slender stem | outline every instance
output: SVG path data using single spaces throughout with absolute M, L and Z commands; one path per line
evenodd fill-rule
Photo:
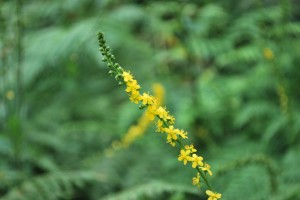
M 17 0 L 15 1 L 16 5 L 16 14 L 17 18 L 16 25 L 16 70 L 15 78 L 16 82 L 15 108 L 11 117 L 10 115 L 10 126 L 12 137 L 12 141 L 14 145 L 14 158 L 16 168 L 18 169 L 23 166 L 21 161 L 22 155 L 22 146 L 24 141 L 22 129 L 22 123 L 21 110 L 23 93 L 22 82 L 22 74 L 23 52 L 23 33 L 22 14 L 22 10 L 23 0 Z
M 208 188 L 213 191 L 213 188 L 210 183 L 202 169 L 198 166 L 196 167 L 197 171 L 201 174 L 200 175 L 203 179 Z M 176 141 L 180 146 L 183 150 L 184 148 L 184 147 L 179 137 L 177 141 L 176 139 Z M 167 127 L 169 127 L 169 124 L 157 116 L 160 120 L 162 120 L 164 125 Z
M 213 189 L 210 183 L 206 177 L 205 172 L 204 174 L 203 170 L 199 169 L 201 168 L 197 166 L 196 170 L 197 168 L 197 170 L 200 174 L 206 184 L 209 189 L 213 191 Z
M 1 81 L 2 85 L 1 89 L 2 93 L 2 98 L 1 96 L 4 105 L 5 113 L 5 121 L 7 121 L 7 117 L 6 110 L 7 108 L 5 95 L 6 87 L 6 81 L 5 77 L 7 61 L 6 56 L 6 45 L 5 36 L 6 32 L 5 27 L 6 29 L 5 23 L 5 19 L 2 13 L 2 9 L 1 8 L 3 7 L 2 4 L 5 4 L 0 0 L 0 30 L 1 34 L 0 35 L 1 47 L 0 51 L 1 63 Z M 3 124 L 6 125 L 6 123 Z
M 19 117 L 20 115 L 21 106 L 22 100 L 22 76 L 22 72 L 23 52 L 23 36 L 22 38 L 23 32 L 23 28 L 21 12 L 23 1 L 24 0 L 17 0 L 16 2 L 16 6 L 17 24 L 17 43 L 16 41 L 17 49 L 17 62 L 16 81 L 17 86 L 16 97 L 16 108 L 17 108 L 16 113 Z

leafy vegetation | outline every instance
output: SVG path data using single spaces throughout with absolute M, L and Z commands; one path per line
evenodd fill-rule
M 0 5 L 0 93 L 0 196 L 0 200 L 23 199 L 169 199 L 173 200 L 208 199 L 203 191 L 192 185 L 194 170 L 186 168 L 177 159 L 179 153 L 164 143 L 165 139 L 155 132 L 155 126 L 148 127 L 143 134 L 125 148 L 120 149 L 116 142 L 121 140 L 131 127 L 137 124 L 143 114 L 137 107 L 128 101 L 123 87 L 117 87 L 114 79 L 108 75 L 106 67 L 101 61 L 96 34 L 98 30 L 104 31 L 118 63 L 134 73 L 136 78 L 147 92 L 155 82 L 164 86 L 164 103 L 175 117 L 177 125 L 189 132 L 189 138 L 212 166 L 213 175 L 211 179 L 215 189 L 222 194 L 222 199 L 274 199 L 278 200 L 299 199 L 300 179 L 298 167 L 300 163 L 300 131 L 299 80 L 300 24 L 299 7 L 295 1 L 199 1 L 85 0 L 60 0 L 29 1 L 15 0 L 9 1 L 1 0 Z

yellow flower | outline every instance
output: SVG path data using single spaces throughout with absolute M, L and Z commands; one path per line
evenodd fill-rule
M 216 200 L 221 198 L 221 194 L 219 193 L 215 193 L 209 190 L 206 190 L 206 194 L 209 196 L 208 200 Z
M 192 178 L 192 184 L 194 185 L 198 185 L 196 186 L 200 187 L 200 173 L 197 173 L 197 176 Z
M 176 145 L 176 143 L 174 142 L 175 141 L 169 138 L 167 138 L 167 144 L 168 142 L 171 146 L 175 147 Z
M 175 118 L 172 116 L 168 114 L 167 118 L 166 116 L 168 122 L 170 123 L 168 124 L 174 124 L 175 122 Z
M 165 108 L 164 108 L 160 106 L 161 107 L 157 108 L 156 112 L 155 112 L 159 117 L 160 118 L 165 121 L 167 120 L 168 113 Z
M 173 141 L 176 141 L 178 139 L 177 135 L 179 131 L 178 129 L 174 129 L 174 126 L 169 126 L 168 128 L 164 128 L 163 131 L 168 134 L 167 138 L 167 142 L 171 144 L 173 146 L 175 146 L 175 142 Z
M 206 163 L 203 165 L 205 166 L 200 168 L 204 171 L 207 171 L 210 176 L 212 176 L 212 171 L 209 169 L 211 168 L 209 164 L 207 163 Z
M 140 90 L 140 85 L 138 84 L 136 80 L 132 80 L 134 81 L 127 82 L 127 85 L 126 92 L 130 93 L 130 91 L 133 95 L 137 93 L 138 93 L 139 88 Z
M 122 73 L 123 76 L 124 82 L 127 82 L 125 83 L 133 81 L 133 77 L 130 73 L 130 72 L 123 71 L 123 75 Z
M 170 126 L 167 128 L 162 129 L 164 130 L 164 133 L 165 131 L 168 135 L 172 135 L 175 134 L 176 136 L 176 131 L 177 133 L 178 129 L 174 129 L 174 126 Z
M 168 140 L 177 140 L 178 138 L 176 132 L 170 132 L 167 137 L 168 137 Z
M 141 117 L 138 121 L 136 125 L 131 126 L 128 131 L 123 137 L 120 142 L 121 143 L 121 147 L 123 148 L 127 147 L 132 143 L 139 137 L 143 135 L 148 127 L 151 121 L 148 116 L 147 110 Z M 163 96 L 160 96 L 164 94 L 161 92 L 163 89 L 163 87 L 158 84 L 155 84 L 155 87 L 159 89 L 158 91 L 155 91 L 155 96 L 158 98 L 156 99 L 162 101 Z M 141 100 L 141 96 L 139 94 L 130 96 L 130 100 L 136 103 L 137 103 Z M 118 149 L 109 148 L 111 149 L 107 149 L 106 151 L 111 152 Z M 161 128 L 163 128 L 163 123 L 161 120 Z M 109 156 L 112 156 L 112 153 L 110 153 Z
M 273 59 L 274 57 L 273 51 L 269 48 L 265 48 L 263 53 L 265 58 L 269 60 Z
M 136 103 L 134 104 L 138 104 L 138 103 L 141 99 L 141 97 L 139 93 L 138 92 L 136 93 L 131 95 L 130 97 L 130 101 Z
M 161 84 L 157 83 L 152 86 L 157 102 L 157 105 L 162 105 L 162 104 L 164 101 L 164 96 L 165 92 L 164 88 Z
M 146 93 L 142 93 L 144 94 L 141 96 L 142 103 L 145 105 L 151 105 L 155 103 L 155 98 L 152 96 Z
M 198 166 L 203 166 L 203 162 L 201 161 L 203 161 L 203 157 L 199 156 L 195 154 L 193 154 L 192 157 L 192 162 L 193 160 L 192 167 L 195 168 Z
M 123 137 L 122 142 L 125 148 L 126 147 L 130 145 L 128 144 L 131 144 L 137 137 L 143 133 L 143 129 L 137 125 L 135 126 L 131 126 L 129 129 L 127 134 Z
M 6 92 L 6 98 L 9 100 L 13 100 L 15 98 L 15 94 L 13 90 L 10 90 Z
M 151 121 L 155 119 L 155 114 L 157 107 L 154 103 L 153 105 L 148 105 L 147 108 L 147 115 L 148 117 Z
M 195 149 L 193 144 L 189 145 L 185 145 L 185 148 L 186 150 L 190 150 L 192 154 L 193 153 L 198 151 Z
M 178 158 L 178 161 L 183 161 L 185 166 L 187 163 L 187 161 L 191 161 L 192 158 L 190 156 L 190 152 L 191 154 L 190 150 L 187 150 L 181 149 L 180 154 Z
M 181 130 L 178 132 L 178 136 L 179 134 L 183 139 L 187 139 L 188 138 L 187 135 L 188 133 L 183 130 Z
M 158 120 L 156 124 L 157 129 L 156 132 L 163 132 L 164 127 L 163 126 L 163 121 L 159 120 Z

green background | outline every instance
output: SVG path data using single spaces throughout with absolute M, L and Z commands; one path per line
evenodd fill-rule
M 210 179 L 215 190 L 221 193 L 224 200 L 242 199 L 246 200 L 273 199 L 277 200 L 300 199 L 300 145 L 300 103 L 300 68 L 300 5 L 296 0 L 216 1 L 205 0 L 201 1 L 89 0 L 42 0 L 1 0 L 0 5 L 0 64 L 1 69 L 0 80 L 0 200 L 21 199 L 51 199 L 158 200 L 162 199 L 179 200 L 206 199 L 204 182 L 200 189 L 192 185 L 192 178 L 197 173 L 189 166 L 185 166 L 177 160 L 179 149 L 166 144 L 165 137 L 155 132 L 155 126 L 151 125 L 144 134 L 127 148 L 117 151 L 110 157 L 104 154 L 114 141 L 121 139 L 131 126 L 136 124 L 143 112 L 134 104 L 130 103 L 124 87 L 118 87 L 114 78 L 109 76 L 107 68 L 98 49 L 97 31 L 102 29 L 117 61 L 124 68 L 132 72 L 145 92 L 150 91 L 153 83 L 161 83 L 165 89 L 165 104 L 176 119 L 176 127 L 189 131 L 189 140 L 211 166 L 214 174 Z M 271 50 L 269 57 L 264 54 Z

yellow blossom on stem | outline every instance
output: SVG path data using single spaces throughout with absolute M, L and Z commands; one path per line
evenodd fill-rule
M 165 91 L 163 86 L 157 83 L 152 85 L 154 86 L 152 87 L 155 94 L 157 94 L 154 96 L 158 97 L 156 99 L 156 104 L 159 105 L 163 105 L 161 104 L 165 101 L 164 100 Z
M 174 126 L 169 126 L 168 128 L 164 128 L 163 131 L 168 134 L 173 135 L 171 134 L 176 134 L 177 131 L 178 133 L 178 129 L 174 129 Z
M 192 180 L 192 184 L 194 185 L 198 185 L 196 186 L 200 187 L 200 173 L 198 172 L 196 177 L 193 177 Z
M 123 75 L 124 82 L 127 82 L 125 83 L 133 81 L 133 77 L 130 73 L 130 72 L 123 71 L 122 75 Z
M 175 140 L 173 140 L 169 137 L 167 137 L 167 144 L 168 142 L 171 146 L 175 147 L 176 145 L 177 144 L 173 141 Z
M 192 162 L 193 160 L 192 167 L 195 168 L 198 166 L 203 166 L 203 162 L 201 161 L 203 161 L 203 157 L 199 156 L 195 154 L 193 154 L 192 157 Z
M 140 94 L 139 91 L 141 87 L 133 77 L 133 75 L 129 72 L 124 70 L 119 64 L 114 62 L 115 57 L 111 54 L 110 49 L 106 44 L 103 32 L 98 32 L 99 49 L 103 56 L 103 62 L 106 62 L 109 69 L 109 74 L 115 76 L 115 78 L 119 83 L 119 85 L 123 85 L 125 82 L 126 87 L 125 91 L 127 92 L 132 102 L 137 103 L 141 102 L 143 105 L 139 108 L 143 108 L 147 107 L 146 116 L 147 120 L 154 120 L 155 116 L 159 118 L 157 122 L 157 132 L 167 132 L 167 140 L 171 145 L 175 146 L 175 142 L 178 143 L 181 148 L 178 158 L 179 161 L 183 161 L 184 165 L 186 165 L 188 161 L 192 161 L 192 167 L 197 169 L 198 172 L 196 177 L 193 178 L 193 182 L 199 186 L 200 180 L 200 175 L 209 190 L 205 191 L 209 196 L 208 200 L 216 200 L 221 198 L 221 194 L 212 192 L 212 187 L 210 183 L 205 174 L 206 172 L 211 175 L 212 175 L 209 164 L 205 163 L 203 167 L 203 158 L 193 153 L 197 151 L 193 145 L 188 145 L 184 146 L 180 139 L 187 139 L 187 132 L 178 129 L 174 129 L 175 118 L 169 114 L 165 107 L 160 106 L 160 102 L 153 97 L 146 93 Z M 132 138 L 136 137 L 140 134 L 142 126 L 139 128 L 135 127 L 131 129 L 132 134 L 127 138 L 123 140 L 128 143 L 132 142 Z M 265 51 L 265 57 L 268 59 L 273 59 L 273 52 L 269 49 Z M 121 82 L 120 79 L 124 79 Z M 177 137 L 180 136 L 181 138 Z
M 221 198 L 221 194 L 219 193 L 215 193 L 210 190 L 206 190 L 206 194 L 209 196 L 208 200 L 216 200 Z
M 168 123 L 170 124 L 174 124 L 175 122 L 175 118 L 173 116 L 169 115 L 168 114 L 167 119 Z
M 178 161 L 183 161 L 185 166 L 187 163 L 187 161 L 191 161 L 192 159 L 190 156 L 190 152 L 191 154 L 190 150 L 187 150 L 181 149 L 179 157 L 178 156 Z
M 155 112 L 157 116 L 161 119 L 165 121 L 167 121 L 168 113 L 165 108 L 164 108 L 160 106 L 160 107 L 157 108 L 156 112 Z
M 212 171 L 209 169 L 211 168 L 209 164 L 207 162 L 206 164 L 205 162 L 204 167 L 200 167 L 202 170 L 208 172 L 209 175 L 212 176 Z
M 138 81 L 134 80 L 126 83 L 127 85 L 127 87 L 125 91 L 128 93 L 136 94 L 140 88 L 140 85 L 136 82 Z
M 175 142 L 178 138 L 177 135 L 179 132 L 179 130 L 178 129 L 174 129 L 174 126 L 169 126 L 168 128 L 164 128 L 163 131 L 168 134 L 167 138 L 167 142 L 171 144 L 173 146 L 175 146 Z
M 189 145 L 185 145 L 185 148 L 186 150 L 190 150 L 192 154 L 193 153 L 198 151 L 195 149 L 193 144 Z
M 173 116 L 169 115 L 168 110 L 167 112 L 166 108 L 160 106 L 160 108 L 159 106 L 155 112 L 155 115 L 159 117 L 162 120 L 169 123 L 171 125 L 175 123 L 175 118 Z
M 155 103 L 155 98 L 152 96 L 146 93 L 143 93 L 142 97 L 141 95 L 142 104 L 147 105 L 151 105 Z
M 156 132 L 163 132 L 164 127 L 163 126 L 163 121 L 159 120 L 158 119 L 156 125 L 157 129 Z
M 130 101 L 136 103 L 134 104 L 138 104 L 141 99 L 141 97 L 139 93 L 139 92 L 136 93 L 131 95 L 130 97 Z
M 154 120 L 156 115 L 155 112 L 157 108 L 158 107 L 154 104 L 152 105 L 148 105 L 147 108 L 147 115 L 148 117 L 151 121 Z
M 187 134 L 189 134 L 183 130 L 179 130 L 181 131 L 178 131 L 178 135 L 180 135 L 183 139 L 187 139 L 188 138 Z

